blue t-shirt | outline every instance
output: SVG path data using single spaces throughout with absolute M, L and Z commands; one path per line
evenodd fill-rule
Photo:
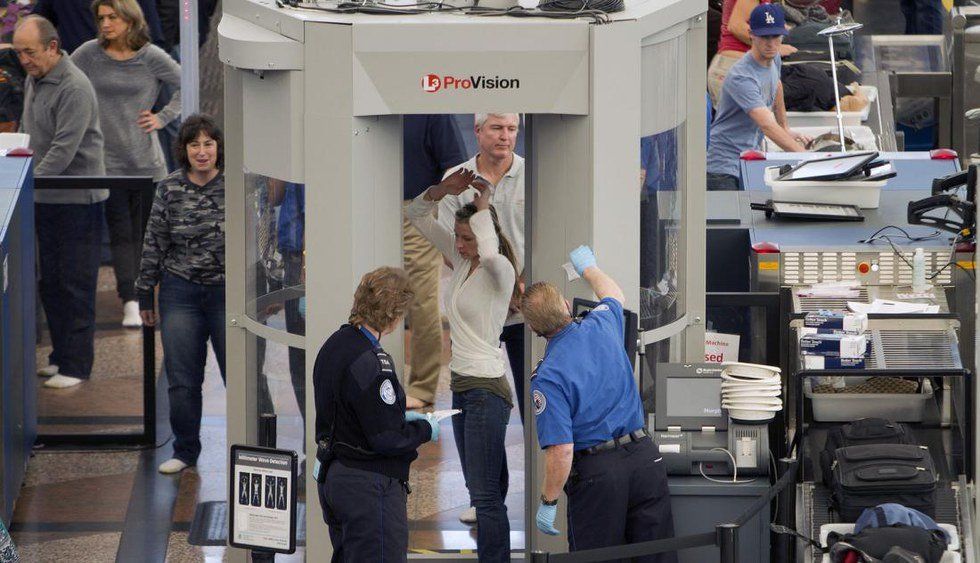
M 549 341 L 545 354 L 531 378 L 531 396 L 535 412 L 538 440 L 541 448 L 574 442 L 574 450 L 581 450 L 633 432 L 645 426 L 642 407 L 631 365 L 624 346 L 624 321 L 622 305 L 616 299 L 606 298 L 582 320 L 571 323 Z
M 747 113 L 754 108 L 773 108 L 780 79 L 781 58 L 777 55 L 772 64 L 764 67 L 754 59 L 750 51 L 732 66 L 725 78 L 714 121 L 711 126 L 707 156 L 707 172 L 739 176 L 739 159 L 742 151 L 761 147 L 763 132 Z
M 304 248 L 305 200 L 304 195 L 305 191 L 304 185 L 286 181 L 284 188 L 284 194 L 279 210 L 277 230 L 277 238 L 280 252 L 302 252 Z
M 659 191 L 674 191 L 677 185 L 678 154 L 677 147 L 677 129 L 675 128 L 641 138 L 641 167 L 645 172 L 645 178 L 643 188 L 645 195 L 652 196 Z

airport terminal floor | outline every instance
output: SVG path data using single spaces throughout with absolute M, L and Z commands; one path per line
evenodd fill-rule
M 191 545 L 188 538 L 197 505 L 227 498 L 227 446 L 225 438 L 225 393 L 212 353 L 207 360 L 201 437 L 203 448 L 197 466 L 174 476 L 160 475 L 156 467 L 170 456 L 169 442 L 159 448 L 140 451 L 37 449 L 31 461 L 10 529 L 23 561 L 76 561 L 80 562 L 129 561 L 207 562 L 223 560 L 225 529 L 218 529 L 218 542 L 212 535 L 211 545 Z M 99 299 L 99 326 L 94 373 L 99 374 L 89 383 L 69 392 L 39 388 L 40 415 L 45 432 L 121 431 L 119 421 L 140 422 L 139 399 L 119 394 L 139 390 L 139 386 L 113 383 L 119 377 L 134 371 L 127 359 L 139 355 L 140 332 L 119 327 L 114 285 L 110 267 L 101 268 Z M 439 442 L 423 446 L 413 468 L 408 510 L 411 521 L 409 550 L 416 553 L 439 551 L 471 552 L 475 547 L 475 530 L 457 519 L 469 503 L 451 430 L 449 426 Z M 513 548 L 523 549 L 523 449 L 520 421 L 515 410 L 508 425 L 507 451 L 510 462 L 511 487 L 506 502 L 512 529 Z M 449 408 L 448 355 L 444 355 L 435 409 Z M 73 405 L 71 421 L 60 421 L 57 412 L 65 402 L 87 405 L 100 412 L 88 412 Z M 266 359 L 269 372 L 283 372 L 287 357 L 270 353 Z M 169 437 L 165 400 L 158 411 L 160 441 Z M 276 406 L 286 420 L 299 415 L 295 403 Z M 301 547 L 294 556 L 278 555 L 277 561 L 303 561 L 304 551 Z M 39 362 L 51 350 L 43 340 L 38 349 Z M 290 429 L 280 428 L 280 435 L 287 440 Z M 448 330 L 444 335 L 448 351 Z
M 92 377 L 81 382 L 41 376 L 67 323 L 41 295 L 44 259 L 23 261 L 17 247 L 46 251 L 51 206 L 11 203 L 27 184 L 48 192 L 100 187 L 89 177 L 82 187 L 20 169 L 19 151 L 0 146 L 0 563 L 325 562 L 342 552 L 339 563 L 474 561 L 701 563 L 976 563 L 980 386 L 976 384 L 976 215 L 980 152 L 980 5 L 964 0 L 703 0 L 624 0 L 581 0 L 550 0 L 551 14 L 509 18 L 489 0 L 470 10 L 436 4 L 348 3 L 339 11 L 334 0 L 218 0 L 199 63 L 199 119 L 175 155 L 185 171 L 163 181 L 149 212 L 148 238 L 187 232 L 181 273 L 222 263 L 220 284 L 199 283 L 167 269 L 150 306 L 162 311 L 157 329 L 127 326 L 108 231 L 99 240 Z M 228 352 L 204 345 L 200 417 L 165 365 L 163 329 L 171 345 L 202 325 L 160 325 L 180 283 L 200 301 L 221 295 L 220 330 Z M 421 266 L 401 260 L 424 238 L 428 254 L 431 298 L 437 379 L 430 402 L 411 375 L 414 319 L 406 312 Z M 770 68 L 785 16 L 793 28 L 831 29 L 837 63 L 830 75 L 826 38 L 811 29 L 801 48 Z M 130 15 L 148 0 L 74 0 L 96 16 L 104 38 L 112 32 L 105 9 Z M 862 28 L 836 28 L 822 11 L 845 5 Z M 787 79 L 794 76 L 796 103 L 828 106 L 780 112 Z M 346 335 L 364 349 L 353 360 L 329 347 Z M 171 204 L 197 219 L 220 208 L 225 220 L 173 220 Z M 29 71 L 33 54 L 15 39 L 13 51 Z M 409 190 L 407 179 L 427 173 L 437 181 Z M 117 192 L 152 184 L 115 178 Z M 382 560 L 386 550 L 404 535 L 408 548 Z M 222 160 L 220 181 L 198 169 Z M 4 559 L 7 530 L 20 559 Z M 399 431 L 368 433 L 390 419 Z M 417 449 L 406 479 L 395 475 Z M 199 423 L 199 448 L 185 441 Z M 845 111 L 839 87 L 859 109 Z M 427 404 L 403 410 L 404 397 Z M 38 14 L 58 2 L 37 0 Z M 777 119 L 758 118 L 760 104 Z

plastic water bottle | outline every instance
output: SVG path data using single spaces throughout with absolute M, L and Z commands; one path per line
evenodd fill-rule
M 928 287 L 926 280 L 925 267 L 925 261 L 924 250 L 921 248 L 916 248 L 914 252 L 913 259 L 912 284 L 912 290 L 917 293 L 926 291 Z

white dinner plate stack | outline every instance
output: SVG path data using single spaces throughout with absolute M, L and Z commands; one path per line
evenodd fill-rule
M 780 369 L 776 367 L 736 362 L 727 362 L 722 364 L 723 369 L 721 375 L 722 380 L 721 389 L 722 407 L 727 409 L 730 419 L 741 422 L 756 423 L 769 422 L 782 407 Z

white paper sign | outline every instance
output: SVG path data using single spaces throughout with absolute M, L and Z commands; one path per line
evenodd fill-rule
M 705 362 L 710 363 L 735 362 L 739 361 L 738 354 L 739 350 L 740 336 L 731 334 L 710 332 L 705 332 Z
M 231 543 L 237 547 L 263 548 L 279 552 L 288 553 L 295 549 L 295 480 L 294 475 L 295 453 L 273 450 L 263 451 L 235 445 L 232 450 L 233 467 L 231 504 L 232 508 L 231 529 Z

